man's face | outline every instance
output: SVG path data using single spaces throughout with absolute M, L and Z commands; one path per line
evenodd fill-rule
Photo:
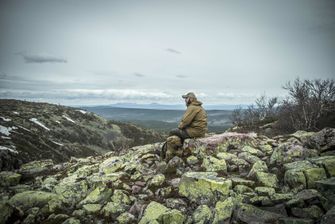
M 185 98 L 185 103 L 187 107 L 191 102 L 191 99 L 192 98 L 189 97 Z

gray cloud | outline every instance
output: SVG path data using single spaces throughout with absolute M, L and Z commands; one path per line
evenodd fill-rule
M 181 54 L 181 52 L 177 50 L 170 48 L 168 48 L 165 50 L 171 53 L 177 54 Z
M 189 76 L 183 75 L 176 75 L 177 78 L 187 78 Z
M 141 77 L 139 78 L 145 77 L 145 75 L 140 73 L 134 73 L 133 75 L 137 77 Z
M 47 54 L 33 54 L 21 52 L 16 54 L 19 55 L 23 58 L 25 63 L 67 63 L 67 60 L 61 57 L 56 56 Z

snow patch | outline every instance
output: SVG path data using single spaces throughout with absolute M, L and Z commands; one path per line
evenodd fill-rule
M 55 122 L 59 124 L 61 124 L 61 122 L 57 120 Z
M 62 117 L 69 121 L 73 123 L 75 123 L 75 121 L 65 115 L 62 115 Z
M 2 120 L 6 122 L 11 121 L 11 119 L 9 118 L 0 117 Z
M 50 131 L 50 129 L 40 122 L 39 122 L 37 118 L 30 118 L 29 120 L 38 125 L 45 129 L 45 130 Z
M 9 148 L 5 146 L 0 146 L 0 150 L 6 150 L 16 154 L 18 154 L 18 151 L 15 150 L 15 146 L 11 146 L 14 148 Z
M 50 141 L 57 145 L 61 146 L 65 145 L 64 144 L 56 142 L 52 140 Z
M 82 114 L 86 114 L 87 112 L 88 111 L 80 110 L 75 110 L 81 112 Z
M 13 114 L 18 115 L 21 113 L 14 111 L 13 110 Z
M 0 125 L 0 133 L 4 135 L 9 136 L 11 131 L 14 130 L 10 127 L 7 127 Z
M 3 139 L 11 139 L 11 137 L 3 136 L 0 137 Z

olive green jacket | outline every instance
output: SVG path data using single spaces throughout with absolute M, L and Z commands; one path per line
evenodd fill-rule
M 187 133 L 188 133 L 190 137 L 204 137 L 206 132 L 207 132 L 207 114 L 205 110 L 203 109 L 202 104 L 200 101 L 194 101 L 189 105 L 188 105 L 187 109 L 184 114 L 179 124 L 178 128 L 181 129 L 185 129 Z

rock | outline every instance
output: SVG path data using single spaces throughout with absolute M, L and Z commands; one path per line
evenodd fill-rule
M 53 200 L 58 199 L 58 195 L 52 193 L 40 191 L 28 191 L 20 193 L 19 193 L 10 198 L 9 203 L 13 206 L 18 207 L 24 211 L 25 211 L 33 207 L 42 207 L 45 205 L 47 205 L 50 200 Z
M 325 179 L 327 178 L 325 170 L 322 168 L 309 168 L 311 169 L 304 170 L 304 173 L 306 178 L 307 188 L 314 188 L 316 187 L 315 182 L 316 181 L 320 180 Z
M 116 220 L 117 220 L 119 224 L 128 224 L 135 223 L 136 219 L 135 216 L 134 216 L 131 214 L 127 212 L 125 212 L 118 216 Z
M 226 173 L 227 171 L 227 167 L 226 163 L 224 159 L 218 159 L 214 157 L 210 156 L 208 156 L 203 159 L 202 167 L 208 172 L 222 172 Z
M 315 183 L 316 187 L 320 193 L 321 192 L 328 200 L 327 206 L 329 210 L 331 208 L 329 207 L 335 206 L 335 177 L 333 177 L 328 179 L 317 181 Z
M 48 159 L 44 160 L 34 161 L 27 163 L 23 164 L 20 168 L 19 173 L 25 178 L 29 178 L 44 175 L 51 174 L 53 171 L 53 169 L 52 169 L 54 165 L 53 161 L 51 159 Z
M 271 194 L 270 197 L 271 201 L 276 204 L 285 202 L 291 200 L 293 197 L 294 196 L 290 193 L 273 193 L 275 194 Z
M 1 172 L 0 173 L 0 186 L 5 186 L 3 187 L 18 185 L 20 181 L 22 175 L 14 172 L 8 171 L 3 171 Z
M 261 151 L 267 155 L 271 155 L 273 151 L 273 150 L 272 146 L 268 144 L 263 144 L 265 145 L 261 145 L 259 146 Z
M 130 198 L 121 190 L 115 190 L 113 195 L 111 198 L 111 202 L 109 202 L 103 207 L 102 212 L 106 218 L 107 217 L 114 216 L 126 211 L 130 206 L 131 202 Z
M 234 154 L 226 152 L 221 152 L 217 154 L 217 158 L 226 160 L 227 161 L 231 161 L 233 159 L 237 159 L 238 157 Z
M 70 176 L 65 178 L 61 180 L 59 184 L 58 184 L 54 187 L 54 191 L 60 196 L 61 200 L 67 204 L 71 207 L 74 206 L 86 197 L 88 190 L 88 184 L 86 180 L 78 180 L 76 176 L 74 175 L 75 176 Z
M 331 177 L 335 177 L 335 156 L 324 156 L 322 157 L 310 158 L 309 160 L 314 163 L 315 163 L 321 167 L 324 167 L 326 171 L 327 175 L 327 176 Z
M 306 219 L 296 218 L 290 217 L 286 217 L 284 218 L 280 218 L 279 220 L 279 224 L 312 224 L 314 223 L 313 219 Z
M 333 128 L 326 128 L 314 134 L 308 139 L 307 143 L 306 143 L 309 147 L 318 149 L 321 152 L 328 150 L 333 150 L 335 146 L 335 129 Z
M 194 202 L 199 202 L 204 204 L 214 200 L 218 197 L 228 195 L 229 191 L 232 186 L 231 180 L 216 176 L 218 175 L 214 172 L 186 172 L 182 177 L 179 186 L 179 194 L 186 197 L 190 200 Z
M 249 199 L 249 203 L 257 206 L 265 206 L 272 205 L 272 202 L 271 202 L 269 197 L 267 196 L 255 196 Z
M 165 176 L 162 174 L 158 174 L 154 176 L 153 177 L 149 182 L 149 186 L 154 187 L 158 187 L 162 185 L 165 181 Z
M 265 196 L 269 196 L 275 194 L 275 189 L 270 187 L 257 187 L 256 186 L 255 191 L 258 195 Z
M 238 177 L 232 177 L 230 178 L 232 181 L 233 186 L 238 185 L 244 185 L 250 187 L 254 187 L 255 183 L 254 181 L 245 179 Z
M 240 221 L 246 223 L 276 223 L 278 219 L 284 217 L 283 215 L 277 214 L 272 212 L 266 211 L 251 205 L 247 204 L 242 204 L 238 206 L 237 205 L 236 213 L 234 213 L 234 215 L 238 221 Z
M 144 214 L 139 223 L 140 224 L 154 223 L 155 220 L 158 224 L 157 220 L 161 215 L 168 211 L 169 211 L 169 209 L 163 205 L 154 201 L 152 201 L 146 208 Z
M 165 203 L 168 208 L 172 209 L 176 209 L 182 211 L 182 212 L 186 212 L 186 209 L 188 205 L 187 204 L 183 199 L 179 198 L 170 198 L 166 199 Z
M 201 224 L 212 223 L 213 215 L 210 208 L 206 205 L 201 205 L 197 207 L 193 213 L 192 217 L 193 223 L 197 224 Z
M 83 209 L 89 214 L 98 214 L 101 209 L 102 205 L 98 204 L 85 204 L 84 206 L 83 204 Z
M 274 188 L 278 188 L 278 180 L 276 175 L 271 173 L 261 172 L 256 172 L 256 178 L 258 182 L 259 183 L 263 186 L 271 187 Z
M 113 194 L 113 193 L 112 189 L 110 189 L 105 186 L 100 186 L 96 188 L 91 192 L 90 192 L 84 200 L 79 203 L 80 205 L 89 204 L 104 203 L 104 202 L 109 200 L 111 195 Z
M 299 160 L 301 161 L 290 162 L 292 163 L 287 163 L 283 165 L 285 170 L 287 170 L 294 169 L 298 171 L 302 171 L 310 168 L 314 168 L 317 167 L 310 162 L 311 161 L 303 160 Z
M 234 198 L 230 197 L 222 201 L 218 201 L 215 206 L 215 214 L 213 223 L 217 224 L 227 222 L 225 223 L 230 223 L 230 221 L 232 214 L 234 210 L 235 204 Z
M 184 161 L 179 157 L 175 156 L 170 160 L 169 160 L 167 165 L 166 172 L 170 174 L 175 173 L 176 173 L 177 169 L 177 168 L 184 167 Z
M 14 209 L 8 204 L 4 203 L 0 203 L 0 223 L 7 223 L 7 221 L 14 211 Z
M 243 153 L 239 153 L 238 158 L 242 159 L 246 161 L 251 164 L 253 164 L 260 160 L 258 157 L 251 154 L 247 152 L 241 152 Z
M 290 187 L 296 189 L 296 191 L 304 189 L 307 187 L 306 179 L 304 174 L 302 170 L 296 169 L 286 170 L 284 177 L 284 183 Z
M 167 224 L 173 223 L 176 224 L 183 224 L 186 218 L 183 214 L 183 213 L 178 210 L 174 209 L 165 212 L 159 216 L 157 220 L 160 222 L 158 223 Z
M 247 152 L 251 154 L 259 157 L 260 156 L 264 156 L 263 152 L 257 149 L 247 145 L 245 146 L 240 150 L 243 152 Z
M 56 224 L 61 223 L 68 219 L 69 217 L 68 215 L 64 214 L 51 214 L 46 221 L 46 223 L 51 224 Z
M 295 207 L 291 209 L 291 213 L 295 216 L 297 217 L 304 218 L 318 219 L 323 215 L 323 211 L 317 206 L 316 205 L 312 205 L 312 206 L 305 208 L 301 208 Z
M 192 165 L 194 165 L 198 163 L 199 161 L 197 157 L 193 155 L 192 155 L 188 157 L 187 158 L 187 164 Z
M 72 217 L 68 219 L 63 222 L 62 224 L 81 224 L 80 220 L 79 220 L 75 218 Z
M 125 164 L 123 159 L 120 157 L 114 156 L 107 159 L 103 162 L 100 164 L 99 168 L 100 172 L 107 174 L 113 173 L 120 170 L 125 167 Z
M 321 224 L 333 224 L 335 219 L 335 206 L 334 206 L 322 217 L 321 222 Z
M 253 176 L 257 173 L 256 172 L 262 171 L 260 172 L 268 172 L 268 168 L 265 162 L 260 160 L 258 161 L 256 161 L 253 165 L 249 173 L 248 172 L 248 177 L 255 177 Z
M 237 185 L 234 187 L 234 191 L 239 194 L 243 194 L 247 192 L 253 192 L 253 189 L 247 186 L 243 185 Z

